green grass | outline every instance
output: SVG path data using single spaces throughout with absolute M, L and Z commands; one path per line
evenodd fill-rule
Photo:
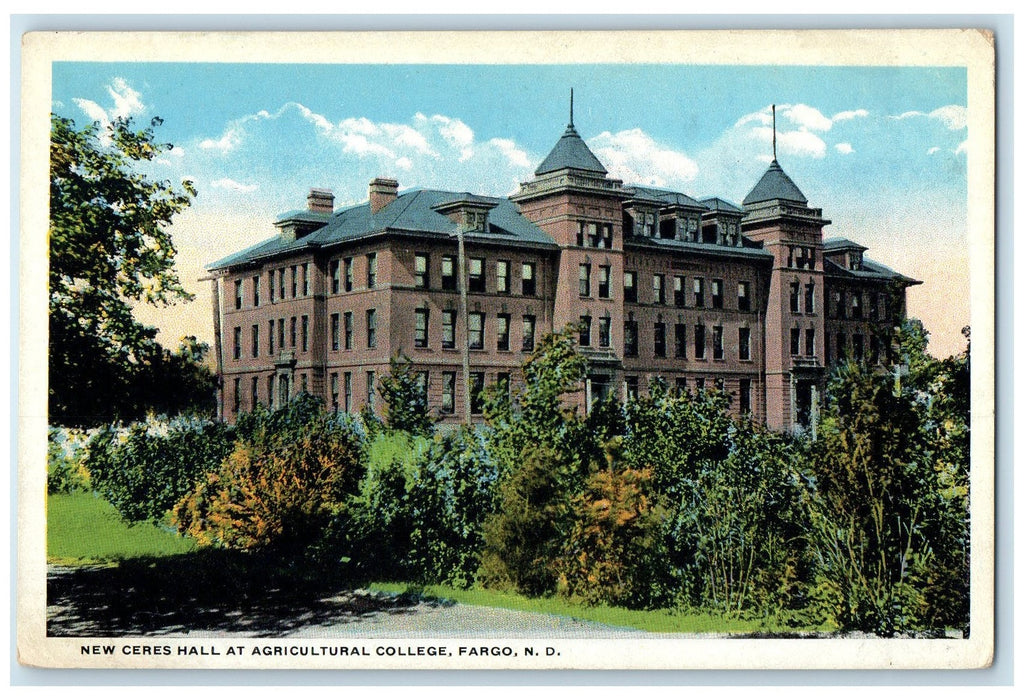
M 369 589 L 386 593 L 413 594 L 428 598 L 445 599 L 464 604 L 565 616 L 618 627 L 632 628 L 651 632 L 674 633 L 730 633 L 734 634 L 755 633 L 768 634 L 801 631 L 816 631 L 812 628 L 801 629 L 785 626 L 769 626 L 758 620 L 744 620 L 726 616 L 703 613 L 684 613 L 672 610 L 632 610 L 608 606 L 587 606 L 557 598 L 530 598 L 516 594 L 476 588 L 466 590 L 441 585 L 416 586 L 404 583 L 378 582 L 371 585 Z
M 172 532 L 148 523 L 129 525 L 123 522 L 114 507 L 93 493 L 49 494 L 47 505 L 47 560 L 53 563 L 72 564 L 101 563 L 133 557 L 162 556 L 186 553 L 195 549 L 193 542 Z

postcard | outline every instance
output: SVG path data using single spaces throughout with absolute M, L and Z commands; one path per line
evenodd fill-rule
M 989 666 L 994 650 L 994 36 L 981 29 L 955 30 L 452 32 L 29 33 L 23 37 L 20 268 L 18 660 L 47 668 L 340 669 L 965 669 Z

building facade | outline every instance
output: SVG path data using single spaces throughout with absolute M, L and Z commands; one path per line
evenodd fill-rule
M 431 407 L 442 420 L 454 422 L 481 415 L 478 392 L 492 382 L 520 382 L 519 369 L 544 334 L 573 325 L 590 374 L 575 400 L 583 408 L 611 392 L 625 398 L 645 392 L 654 380 L 679 390 L 718 389 L 730 395 L 732 409 L 782 431 L 812 425 L 828 367 L 847 358 L 880 366 L 890 360 L 890 335 L 905 313 L 905 288 L 918 283 L 864 257 L 865 248 L 847 239 L 824 240 L 823 229 L 829 223 L 774 160 L 740 206 L 717 198 L 697 200 L 680 192 L 629 185 L 611 177 L 576 131 L 571 121 L 532 179 L 507 199 L 430 189 L 399 192 L 399 182 L 382 177 L 370 181 L 366 203 L 336 211 L 330 191 L 311 189 L 306 208 L 279 216 L 278 236 L 209 265 L 213 289 L 220 417 L 230 421 L 259 404 L 276 406 L 302 391 L 317 395 L 334 411 L 379 410 L 376 386 L 394 356 L 409 357 L 421 378 Z

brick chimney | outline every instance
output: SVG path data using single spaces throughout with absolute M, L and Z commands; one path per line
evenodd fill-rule
M 307 204 L 309 212 L 325 213 L 329 214 L 334 212 L 334 196 L 332 191 L 327 189 L 312 188 L 307 198 Z
M 377 177 L 369 183 L 369 201 L 372 215 L 378 212 L 397 198 L 398 181 L 394 179 Z

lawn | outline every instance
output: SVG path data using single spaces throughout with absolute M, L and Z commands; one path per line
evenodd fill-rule
M 51 563 L 78 564 L 107 562 L 136 557 L 166 556 L 186 553 L 195 550 L 195 543 L 179 536 L 174 531 L 146 523 L 127 525 L 111 505 L 97 495 L 91 493 L 49 494 L 47 504 L 47 558 Z
M 270 578 L 294 576 L 294 571 L 268 572 L 267 563 L 239 552 L 198 548 L 194 543 L 171 530 L 147 523 L 129 526 L 122 521 L 113 507 L 97 495 L 89 493 L 49 495 L 47 507 L 47 559 L 54 564 L 77 565 L 120 562 L 125 576 L 155 576 L 177 580 L 180 587 L 188 588 L 189 583 L 178 578 L 183 576 L 214 580 L 210 569 L 223 573 L 230 568 L 232 585 L 245 592 L 248 585 L 262 586 Z M 475 588 L 467 590 L 438 585 L 420 586 L 402 582 L 382 582 L 369 585 L 370 590 L 415 598 L 448 600 L 464 604 L 564 616 L 620 627 L 667 633 L 709 633 L 762 634 L 795 632 L 793 627 L 766 626 L 757 620 L 743 620 L 718 615 L 683 613 L 672 610 L 637 611 L 607 606 L 585 606 L 557 598 L 530 598 L 516 594 Z M 203 589 L 212 584 L 195 581 Z M 237 597 L 238 591 L 231 590 L 229 597 Z

